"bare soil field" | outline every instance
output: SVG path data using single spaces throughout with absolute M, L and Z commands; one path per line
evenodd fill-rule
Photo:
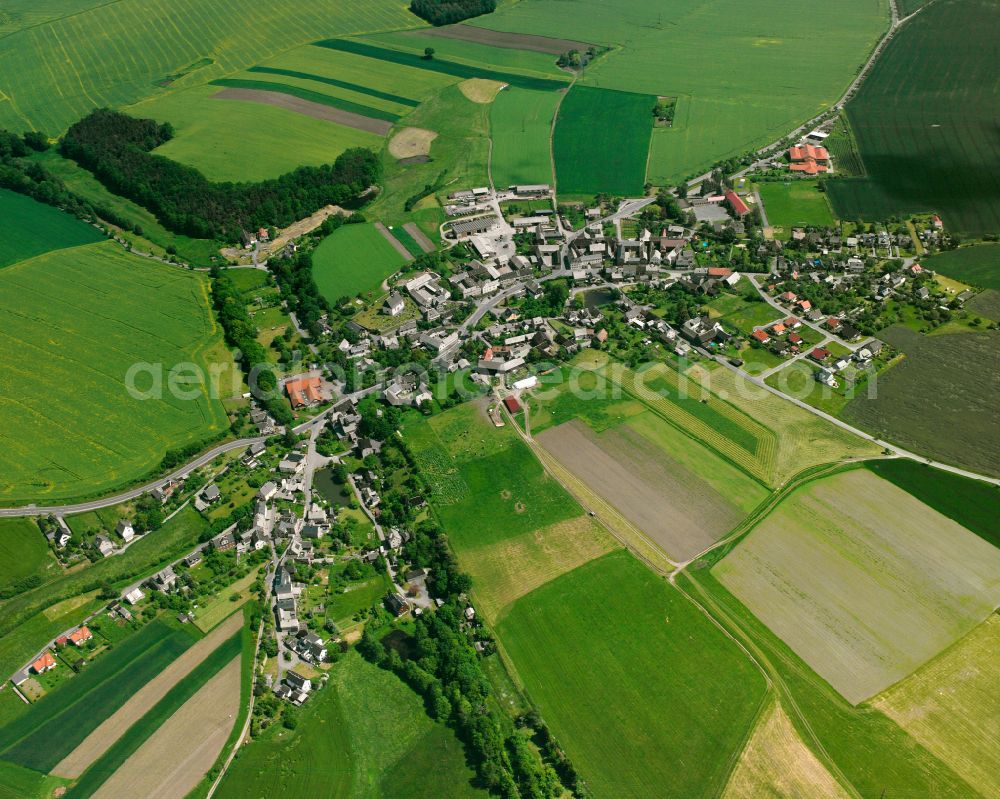
M 781 799 L 785 797 L 808 797 L 812 799 L 848 799 L 849 795 L 801 740 L 779 703 L 774 703 L 761 717 L 734 770 L 721 799 Z
M 421 248 L 425 252 L 432 252 L 435 248 L 434 244 L 418 226 L 415 222 L 407 222 L 403 227 L 411 236 Z
M 388 149 L 391 155 L 398 159 L 412 158 L 429 154 L 432 142 L 438 136 L 437 132 L 417 127 L 405 127 L 395 134 L 389 142 Z
M 372 118 L 278 92 L 254 89 L 226 88 L 212 95 L 212 99 L 231 100 L 240 100 L 274 106 L 297 113 L 384 136 L 390 132 L 392 125 L 390 121 Z
M 1000 796 L 1000 695 L 996 692 L 1000 679 L 1000 617 L 994 614 L 949 651 L 876 699 L 873 704 L 895 721 L 921 744 L 943 761 L 984 796 Z
M 493 101 L 497 93 L 507 84 L 497 81 L 479 78 L 470 78 L 458 84 L 460 90 L 465 97 L 473 102 L 481 104 L 487 104 Z
M 236 657 L 211 679 L 140 747 L 94 795 L 94 799 L 116 799 L 127 796 L 142 797 L 146 799 L 183 799 L 194 789 L 214 763 L 230 733 L 239 707 L 241 657 Z
M 77 778 L 135 723 L 222 643 L 239 631 L 243 621 L 242 613 L 235 613 L 171 663 L 154 679 L 148 683 L 128 700 L 122 707 L 100 725 L 52 770 L 54 775 L 70 778 Z
M 473 578 L 477 597 L 477 606 L 490 622 L 494 622 L 502 610 L 517 599 L 558 576 L 608 552 L 618 546 L 613 537 L 602 527 L 586 516 L 564 521 L 483 547 L 466 551 L 461 554 L 460 561 Z
M 857 469 L 810 483 L 790 495 L 713 569 L 714 576 L 849 702 L 856 704 L 894 684 L 972 630 L 995 610 L 1000 600 L 1000 550 L 868 470 Z
M 573 50 L 586 51 L 592 44 L 577 41 L 527 34 L 503 32 L 459 24 L 419 30 L 419 34 L 438 36 L 503 48 L 525 50 L 558 55 Z
M 400 242 L 396 239 L 382 222 L 377 222 L 374 227 L 396 251 L 402 257 L 407 261 L 411 260 L 412 256 Z
M 557 459 L 659 545 L 674 560 L 685 560 L 702 551 L 739 522 L 743 515 L 717 491 L 628 426 L 622 425 L 598 434 L 579 420 L 548 429 L 538 436 L 538 441 Z

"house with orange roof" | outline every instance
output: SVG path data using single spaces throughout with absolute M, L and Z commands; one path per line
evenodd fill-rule
M 773 324 L 771 330 L 773 334 L 777 335 L 781 335 L 786 332 L 786 328 L 784 324 L 780 322 L 775 322 L 777 323 Z
M 32 671 L 36 674 L 41 674 L 50 670 L 56 667 L 57 662 L 49 651 L 46 651 L 35 661 L 31 664 L 30 669 Z
M 762 344 L 767 344 L 770 340 L 770 336 L 763 330 L 754 330 L 751 335 L 755 340 Z
M 800 301 L 799 300 L 798 305 L 802 311 L 808 311 L 812 308 L 811 303 L 809 300 L 804 299 Z
M 87 626 L 82 626 L 68 636 L 69 642 L 78 647 L 93 639 L 93 635 Z
M 786 291 L 779 295 L 778 299 L 785 302 L 795 302 L 797 299 L 797 295 L 790 291 Z
M 811 175 L 828 172 L 829 168 L 829 153 L 825 147 L 805 143 L 805 144 L 791 147 L 788 152 L 790 163 L 790 170 Z
M 290 402 L 292 409 L 296 409 L 316 404 L 322 401 L 322 396 L 320 392 L 321 381 L 320 377 L 307 377 L 288 381 L 285 385 L 285 390 Z
M 724 196 L 734 214 L 738 217 L 742 217 L 749 213 L 750 209 L 746 204 L 732 189 L 726 191 Z

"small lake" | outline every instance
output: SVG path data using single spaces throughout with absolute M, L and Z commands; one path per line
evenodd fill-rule
M 584 303 L 586 308 L 593 310 L 603 306 L 608 305 L 616 301 L 617 297 L 617 293 L 614 289 L 606 288 L 601 288 L 588 291 L 584 293 Z
M 313 487 L 317 492 L 333 505 L 340 506 L 348 506 L 352 498 L 352 492 L 349 485 L 336 482 L 333 477 L 333 469 L 325 468 L 315 472 L 313 479 Z

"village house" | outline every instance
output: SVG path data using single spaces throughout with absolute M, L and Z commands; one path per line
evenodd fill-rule
M 126 520 L 120 520 L 116 527 L 116 533 L 122 538 L 125 543 L 130 543 L 135 537 L 135 531 L 130 521 Z
M 317 376 L 312 376 L 286 381 L 284 388 L 293 410 L 300 408 L 312 406 L 322 402 L 323 398 L 320 392 L 321 378 Z
M 79 647 L 85 643 L 93 639 L 93 635 L 87 626 L 82 626 L 68 635 L 68 642 L 74 646 Z
M 46 651 L 30 665 L 30 670 L 37 675 L 42 674 L 55 668 L 57 663 L 51 652 Z
M 114 546 L 111 540 L 101 534 L 94 537 L 94 546 L 103 557 L 108 557 L 114 552 Z
M 388 296 L 383 305 L 382 309 L 385 314 L 392 317 L 397 316 L 402 313 L 405 308 L 405 302 L 403 297 L 397 292 L 393 292 Z
M 137 587 L 131 590 L 124 595 L 125 601 L 134 606 L 144 598 L 144 593 Z

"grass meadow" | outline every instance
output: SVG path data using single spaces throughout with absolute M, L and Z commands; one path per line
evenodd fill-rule
M 965 283 L 984 288 L 1000 290 L 1000 245 L 994 244 L 962 248 L 939 253 L 927 258 L 922 261 L 930 269 Z
M 490 116 L 493 145 L 491 169 L 494 184 L 499 187 L 528 183 L 552 183 L 551 133 L 552 119 L 562 95 L 551 91 L 547 92 L 510 87 L 499 93 L 492 105 Z
M 652 110 L 657 100 L 654 96 L 625 91 L 614 91 L 576 84 L 567 94 L 560 107 L 554 133 L 553 148 L 558 186 L 561 195 L 592 195 L 599 192 L 641 196 L 646 176 L 646 166 L 653 123 Z
M 162 226 L 150 211 L 127 199 L 114 194 L 106 188 L 88 171 L 71 160 L 62 156 L 54 148 L 35 156 L 42 166 L 64 182 L 70 190 L 97 206 L 113 210 L 119 216 L 129 220 L 141 228 L 141 235 L 129 232 L 120 233 L 124 238 L 133 242 L 138 250 L 164 256 L 168 247 L 173 247 L 179 258 L 196 266 L 210 266 L 219 255 L 220 242 L 203 239 L 195 239 L 171 232 Z
M 0 405 L 6 421 L 0 467 L 9 480 L 0 491 L 0 502 L 48 501 L 93 495 L 146 475 L 157 468 L 167 449 L 222 437 L 228 430 L 228 419 L 220 401 L 211 397 L 207 384 L 210 365 L 217 365 L 224 382 L 220 396 L 230 397 L 235 368 L 211 312 L 205 277 L 127 254 L 116 244 L 110 242 L 49 253 L 0 271 L 0 357 L 5 365 Z M 163 384 L 163 401 L 151 402 L 131 397 L 126 388 L 126 375 L 135 363 L 162 364 Z M 206 378 L 199 384 L 175 369 L 188 362 L 199 366 Z M 188 398 L 180 399 L 167 389 L 167 379 L 173 374 Z M 150 391 L 153 377 L 136 377 L 135 387 Z
M 984 797 L 1000 795 L 1000 752 L 996 746 L 997 724 L 995 689 L 1000 676 L 1000 660 L 995 656 L 1000 649 L 1000 616 L 994 614 L 944 654 L 877 698 L 873 704 L 895 721 L 918 741 L 956 771 Z
M 994 132 L 1000 104 L 994 89 L 995 60 L 988 57 L 1000 32 L 1000 16 L 991 0 L 947 0 L 931 4 L 908 23 L 882 54 L 846 110 L 869 177 L 862 179 L 830 180 L 828 188 L 832 205 L 840 218 L 881 219 L 911 212 L 934 211 L 940 214 L 947 229 L 974 236 L 1000 229 L 1000 142 Z
M 739 751 L 766 692 L 763 679 L 743 653 L 679 593 L 622 550 L 587 563 L 515 601 L 496 628 L 519 679 L 596 797 L 716 797 L 725 783 L 731 758 Z
M 405 263 L 405 259 L 398 253 L 372 223 L 344 225 L 322 241 L 313 254 L 313 276 L 322 295 L 333 304 L 343 297 L 349 297 L 378 290 L 382 281 Z
M 817 190 L 817 180 L 795 180 L 786 182 L 763 182 L 758 187 L 770 225 L 783 228 L 785 234 L 782 238 L 790 236 L 792 226 L 834 226 L 834 219 L 825 194 Z
M 718 160 L 770 142 L 824 109 L 840 96 L 889 24 L 888 3 L 883 0 L 853 0 L 811 9 L 808 26 L 824 32 L 822 36 L 803 35 L 803 22 L 780 0 L 766 0 L 751 4 L 727 0 L 708 6 L 696 0 L 684 0 L 664 8 L 645 0 L 622 0 L 613 4 L 597 0 L 578 0 L 572 3 L 517 2 L 467 24 L 495 30 L 562 37 L 616 47 L 587 68 L 582 84 L 679 98 L 674 127 L 654 129 L 648 178 L 659 185 L 697 174 Z
M 182 0 L 168 5 L 161 0 L 138 4 L 107 3 L 81 9 L 77 3 L 71 12 L 37 25 L 22 21 L 0 47 L 0 127 L 15 130 L 38 129 L 55 136 L 95 107 L 130 105 L 142 99 L 201 83 L 250 67 L 291 48 L 322 37 L 416 26 L 419 22 L 398 0 L 320 0 L 307 6 L 285 0 L 264 4 L 242 0 L 208 8 L 196 0 Z M 241 135 L 254 133 L 248 123 L 240 128 Z M 239 20 L 239 35 L 234 35 L 234 21 Z M 162 20 L 169 17 L 174 23 L 164 26 Z
M 1000 599 L 1000 551 L 870 471 L 859 469 L 812 482 L 785 499 L 713 569 L 713 575 L 853 705 L 894 684 L 963 636 L 991 613 Z
M 354 799 L 392 799 L 403 796 L 425 799 L 447 796 L 462 799 L 487 796 L 469 784 L 474 773 L 466 766 L 461 745 L 448 727 L 430 720 L 418 696 L 392 673 L 379 669 L 352 652 L 331 668 L 329 684 L 313 696 L 302 710 L 297 728 L 292 732 L 276 724 L 240 752 L 216 794 L 221 799 L 266 799 L 280 792 L 295 796 L 323 795 Z
M 75 748 L 88 734 L 113 713 L 137 690 L 151 679 L 193 643 L 193 636 L 184 631 L 172 629 L 157 621 L 153 621 L 77 675 L 33 704 L 29 710 L 0 731 L 0 755 L 3 759 L 46 773 Z
M 104 238 L 103 234 L 95 228 L 56 208 L 38 202 L 26 196 L 4 189 L 0 189 L 0 215 L 8 232 L 0 240 L 0 268 L 55 250 L 97 242 Z
M 382 136 L 262 103 L 230 99 L 215 99 L 219 86 L 203 85 L 157 97 L 127 109 L 131 114 L 171 123 L 175 128 L 175 137 L 157 149 L 156 153 L 196 168 L 213 181 L 258 181 L 279 176 L 300 166 L 330 163 L 345 149 L 357 146 L 368 147 L 377 151 L 383 144 Z
M 0 520 L 0 585 L 3 589 L 17 591 L 18 582 L 36 575 L 44 581 L 62 572 L 51 552 L 48 543 L 33 519 L 27 518 L 12 518 Z
M 854 425 L 923 455 L 993 475 L 1000 475 L 1000 429 L 993 420 L 994 376 L 1000 368 L 1000 334 L 995 331 L 927 336 L 897 325 L 880 332 L 880 338 L 906 354 L 905 359 L 878 377 L 877 397 L 857 396 L 843 408 L 842 418 Z

